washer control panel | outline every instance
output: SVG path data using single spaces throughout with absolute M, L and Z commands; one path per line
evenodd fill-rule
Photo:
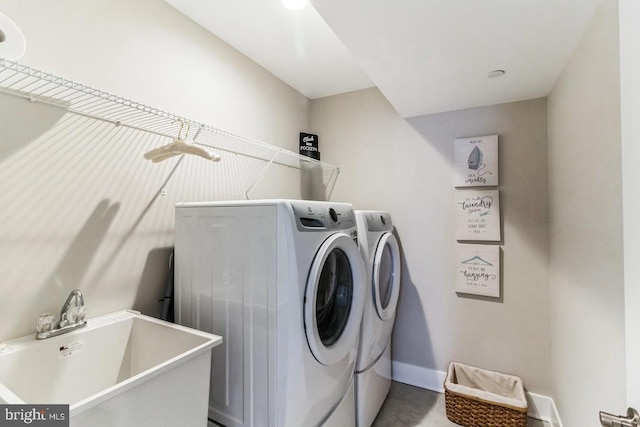
M 291 202 L 298 229 L 302 231 L 327 230 L 342 230 L 355 227 L 355 216 L 352 208 L 349 204 L 339 203 L 316 202 L 310 201 Z

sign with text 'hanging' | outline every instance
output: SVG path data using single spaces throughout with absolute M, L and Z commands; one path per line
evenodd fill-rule
M 455 292 L 461 293 L 495 297 L 500 297 L 500 247 L 489 245 L 472 245 L 463 244 L 457 245 L 456 256 L 456 269 Z

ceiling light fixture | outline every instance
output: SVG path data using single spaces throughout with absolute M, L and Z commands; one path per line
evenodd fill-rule
M 304 8 L 307 5 L 308 1 L 306 0 L 280 0 L 282 5 L 286 8 L 290 10 L 300 10 Z
M 4 58 L 10 60 L 16 60 L 20 58 L 24 55 L 26 48 L 26 41 L 20 28 L 8 17 L 0 12 L 0 58 Z
M 503 76 L 506 72 L 507 71 L 503 70 L 497 69 L 499 70 L 494 70 L 490 72 L 489 71 L 488 78 L 498 78 Z

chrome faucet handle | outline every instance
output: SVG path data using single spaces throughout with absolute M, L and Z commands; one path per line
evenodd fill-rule
M 76 323 L 79 323 L 84 322 L 86 317 L 87 311 L 86 306 L 85 308 L 84 304 L 76 307 L 75 315 L 76 319 L 75 318 Z
M 55 319 L 53 313 L 42 313 L 36 322 L 36 328 L 37 332 L 49 332 L 54 328 L 55 324 Z

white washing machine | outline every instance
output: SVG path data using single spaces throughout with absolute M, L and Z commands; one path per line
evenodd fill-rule
M 359 427 L 369 427 L 379 411 L 388 393 L 391 383 L 391 339 L 400 287 L 400 253 L 397 241 L 394 236 L 391 218 L 388 212 L 376 211 L 355 211 L 360 251 L 364 260 L 367 277 L 367 282 L 359 349 L 355 373 L 356 407 L 356 422 Z
M 355 398 L 353 381 L 364 301 L 365 275 L 364 264 L 357 245 L 355 217 L 351 205 L 327 202 L 265 200 L 251 201 L 178 204 L 176 208 L 175 267 L 175 318 L 178 323 L 221 335 L 224 342 L 213 351 L 209 412 L 210 419 L 227 427 L 250 426 L 351 426 L 355 424 Z

